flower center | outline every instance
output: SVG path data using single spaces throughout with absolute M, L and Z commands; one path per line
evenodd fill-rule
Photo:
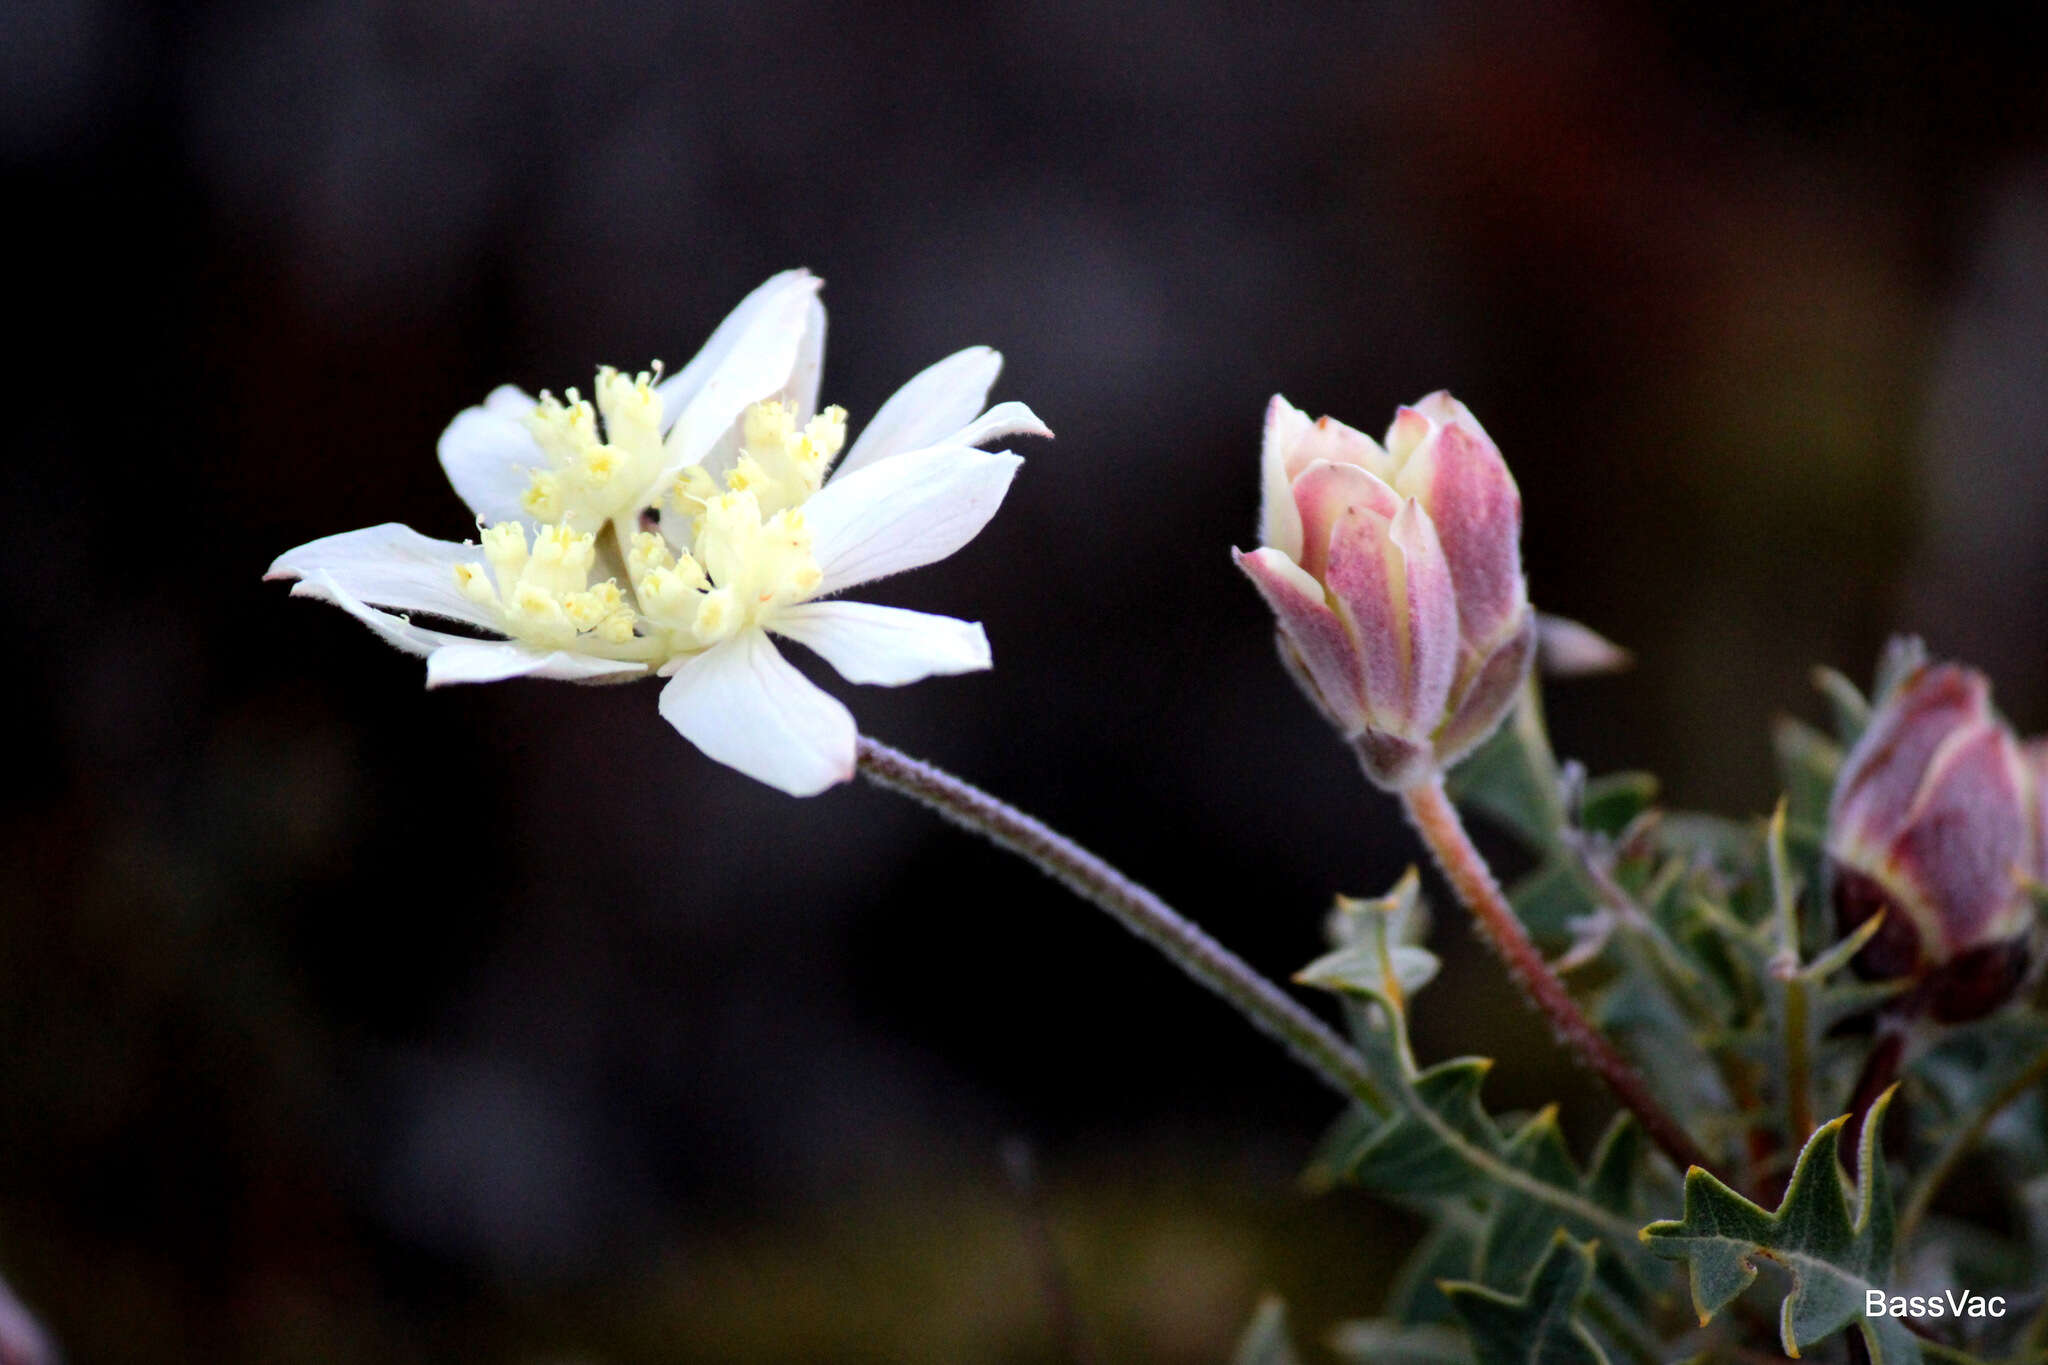
M 792 412 L 777 400 L 753 404 L 742 417 L 738 457 L 721 478 L 698 466 L 683 471 L 663 500 L 660 528 L 626 532 L 640 505 L 637 496 L 610 497 L 614 485 L 631 485 L 659 455 L 658 402 L 646 373 L 629 382 L 610 370 L 600 372 L 599 402 L 609 443 L 597 442 L 590 406 L 570 392 L 567 406 L 545 397 L 531 421 L 556 468 L 535 473 L 527 510 L 554 517 L 529 539 L 522 523 L 498 523 L 482 532 L 484 562 L 457 565 L 456 584 L 470 600 L 499 609 L 507 635 L 538 646 L 650 661 L 695 653 L 769 620 L 783 607 L 810 598 L 823 580 L 800 507 L 818 490 L 846 438 L 845 412 L 831 407 L 798 429 Z M 611 578 L 591 584 L 598 551 L 596 530 L 577 530 L 579 522 L 612 523 L 628 587 Z
M 595 531 L 608 519 L 633 511 L 660 474 L 663 464 L 662 401 L 654 386 L 662 373 L 659 361 L 651 369 L 629 377 L 607 365 L 596 373 L 596 407 L 573 387 L 566 390 L 567 403 L 544 391 L 534 410 L 523 419 L 550 462 L 547 469 L 535 469 L 521 503 L 535 521 Z
M 674 632 L 683 649 L 710 647 L 748 626 L 764 625 L 781 607 L 808 599 L 823 581 L 800 506 L 817 491 L 845 440 L 846 418 L 843 408 L 827 408 L 799 430 L 788 407 L 773 400 L 752 405 L 742 418 L 739 456 L 721 480 L 700 467 L 687 468 L 672 489 L 664 509 L 663 530 L 634 534 L 625 558 L 636 595 L 647 617 Z M 682 529 L 688 528 L 687 549 L 675 549 L 670 542 L 683 543 Z
M 472 601 L 500 612 L 507 635 L 546 648 L 563 648 L 611 657 L 635 657 L 645 652 L 635 631 L 635 614 L 615 580 L 609 578 L 592 586 L 589 578 L 596 558 L 595 535 L 559 525 L 540 528 L 529 541 L 524 525 L 505 521 L 482 531 L 484 562 L 459 563 L 455 570 L 456 586 Z

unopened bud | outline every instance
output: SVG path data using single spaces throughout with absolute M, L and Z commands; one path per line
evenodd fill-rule
M 1262 546 L 1236 558 L 1275 612 L 1285 659 L 1326 716 L 1352 743 L 1372 780 L 1389 789 L 1407 788 L 1440 772 L 1488 736 L 1517 697 L 1535 648 L 1535 624 L 1520 563 L 1520 495 L 1498 449 L 1463 405 L 1440 392 L 1398 412 L 1384 445 L 1328 417 L 1315 422 L 1277 396 L 1268 408 L 1263 451 Z
M 2023 749 L 1992 705 L 1984 676 L 1962 665 L 1921 663 L 1900 676 L 1878 697 L 1866 730 L 1841 766 L 1830 808 L 1827 850 L 1838 930 L 1846 935 L 1882 909 L 1887 919 L 1855 960 L 1859 972 L 1870 978 L 1910 978 L 1917 984 L 1901 1005 L 1956 1023 L 1985 1015 L 2009 1000 L 2030 969 L 2036 912 L 2031 886 L 2043 879 L 2048 841 L 2042 810 L 2043 764 Z

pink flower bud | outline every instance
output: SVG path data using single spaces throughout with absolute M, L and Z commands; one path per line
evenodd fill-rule
M 1991 703 L 1988 684 L 1980 672 L 1955 664 L 1916 666 L 1879 699 L 1867 728 L 1841 766 L 1830 809 L 1827 850 L 1839 931 L 1846 935 L 1882 908 L 1887 920 L 1856 960 L 1860 971 L 1874 978 L 1910 977 L 1920 983 L 1902 1004 L 1949 1023 L 1982 1016 L 2007 1000 L 2027 973 L 2035 909 L 2027 884 L 2042 877 L 2048 842 L 2041 818 L 2042 764 L 2030 760 Z
M 1391 790 L 1409 786 L 1441 771 L 1490 734 L 1515 698 L 1529 667 L 1536 635 L 1519 558 L 1520 497 L 1498 449 L 1462 405 L 1440 392 L 1398 412 L 1384 445 L 1328 416 L 1314 422 L 1277 395 L 1268 407 L 1262 461 L 1261 549 L 1236 557 L 1276 613 L 1283 659 L 1329 720 L 1352 741 L 1372 779 Z
M 2039 851 L 2041 872 L 2036 882 L 2048 883 L 2048 736 L 2028 742 L 2025 748 L 2024 757 L 2033 781 L 2034 808 L 2036 816 L 2037 839 L 2036 846 Z

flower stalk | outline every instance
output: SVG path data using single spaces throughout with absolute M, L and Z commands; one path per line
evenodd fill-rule
M 1778 946 L 1772 961 L 1772 973 L 1783 985 L 1783 1031 L 1785 1062 L 1785 1094 L 1790 1138 L 1796 1147 L 1818 1126 L 1813 1097 L 1809 1010 L 1806 978 L 1801 968 L 1796 900 L 1785 843 L 1787 804 L 1781 799 L 1767 829 L 1767 857 Z
M 1472 913 L 1483 934 L 1529 1002 L 1546 1017 L 1559 1041 L 1600 1077 L 1620 1102 L 1634 1114 L 1648 1136 L 1681 1169 L 1712 1169 L 1703 1150 L 1656 1098 L 1642 1075 L 1586 1017 L 1525 932 L 1480 853 L 1469 836 L 1440 778 L 1409 787 L 1400 794 L 1409 818 L 1461 902 Z
M 1106 911 L 1137 936 L 1156 947 L 1189 976 L 1225 1000 L 1339 1094 L 1382 1116 L 1400 1107 L 1396 1097 L 1385 1094 L 1360 1055 L 1335 1032 L 1261 974 L 1157 897 L 1087 850 L 992 795 L 940 769 L 864 735 L 858 741 L 857 766 L 872 782 L 926 805 L 946 819 L 1025 859 L 1078 895 Z M 1425 1104 L 1411 1111 L 1443 1145 L 1496 1183 L 1572 1215 L 1620 1245 L 1628 1245 L 1636 1227 L 1594 1203 L 1542 1180 L 1475 1143 Z
M 1260 1030 L 1277 1040 L 1336 1092 L 1383 1114 L 1391 1105 L 1357 1053 L 1329 1027 L 1222 944 L 1105 861 L 1012 806 L 958 778 L 869 737 L 859 737 L 857 767 L 874 783 L 909 797 L 1032 864 L 1082 898 L 1102 908 L 1126 928 L 1161 951 L 1185 973 L 1232 1005 Z

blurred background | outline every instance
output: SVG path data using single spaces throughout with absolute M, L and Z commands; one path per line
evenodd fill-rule
M 1523 486 L 1534 596 L 1636 649 L 1634 673 L 1552 690 L 1559 745 L 1595 768 L 1655 768 L 1671 801 L 1751 814 L 1771 803 L 1770 718 L 1816 711 L 1811 664 L 1865 676 L 1886 633 L 1907 627 L 1988 669 L 2023 730 L 2048 724 L 2048 109 L 2034 32 L 1942 5 L 1301 4 L 625 5 L 606 0 L 275 0 L 154 7 L 114 0 L 13 0 L 0 11 L 0 146 L 11 229 L 17 389 L 1 482 L 16 694 L 0 911 L 0 1271 L 77 1361 L 1047 1361 L 1065 1358 L 1033 1250 L 1048 1228 L 1087 1331 L 1111 1360 L 1217 1360 L 1265 1287 L 1287 1294 L 1306 1336 L 1371 1310 L 1414 1229 L 1362 1196 L 1309 1198 L 1296 1177 L 1334 1102 L 1274 1049 L 1089 908 L 895 798 L 859 785 L 797 803 L 703 759 L 657 720 L 652 689 L 525 683 L 424 693 L 421 667 L 259 574 L 287 546 L 386 519 L 460 539 L 468 525 L 432 454 L 441 427 L 495 384 L 586 385 L 596 364 L 681 363 L 749 287 L 793 264 L 823 274 L 832 322 L 824 395 L 861 419 L 917 368 L 975 342 L 1009 357 L 996 397 L 1026 399 L 1051 423 L 990 530 L 951 564 L 889 583 L 878 599 L 984 620 L 999 668 L 900 692 L 837 686 L 870 732 L 964 773 L 1094 845 L 1277 975 L 1313 957 L 1330 894 L 1380 892 L 1418 851 L 1280 672 L 1261 607 L 1226 553 L 1253 538 L 1259 420 L 1272 391 L 1378 431 L 1397 403 L 1449 384 L 1500 440 Z M 1418 1005 L 1421 1052 L 1500 1054 L 1487 1100 L 1503 1111 L 1561 1095 L 1581 1141 L 1605 1114 L 1446 915 L 1447 976 Z M 1039 1197 L 1020 1195 L 999 1154 L 1013 1140 L 1036 1155 Z

